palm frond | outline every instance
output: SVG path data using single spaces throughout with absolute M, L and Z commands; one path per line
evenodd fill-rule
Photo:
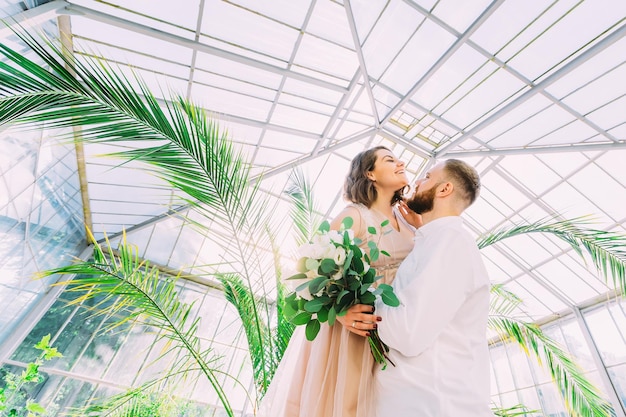
M 313 235 L 317 230 L 322 220 L 317 213 L 314 196 L 311 185 L 306 177 L 300 168 L 295 168 L 291 173 L 289 177 L 289 186 L 284 192 L 290 199 L 292 203 L 290 215 L 296 230 L 295 240 L 298 245 L 308 242 Z
M 259 308 L 265 301 L 254 295 L 240 277 L 230 274 L 225 274 L 217 276 L 224 288 L 224 293 L 227 300 L 236 308 L 241 319 L 248 343 L 249 352 L 253 366 L 257 389 L 263 392 L 266 390 L 275 369 L 278 364 L 274 363 L 269 346 L 272 345 L 270 330 L 267 323 L 257 320 L 254 310 Z
M 141 161 L 156 168 L 155 173 L 188 196 L 184 202 L 207 220 L 206 224 L 216 221 L 227 231 L 228 241 L 220 240 L 219 236 L 214 239 L 224 246 L 222 264 L 232 267 L 231 271 L 211 271 L 217 273 L 232 273 L 242 277 L 252 292 L 256 282 L 265 283 L 267 274 L 260 248 L 265 247 L 264 233 L 260 232 L 271 214 L 269 199 L 259 196 L 260 181 L 250 182 L 250 166 L 242 155 L 215 122 L 208 118 L 204 110 L 178 95 L 164 101 L 158 99 L 139 78 L 127 79 L 119 72 L 99 61 L 86 58 L 78 60 L 66 55 L 52 42 L 42 43 L 26 32 L 21 32 L 17 35 L 46 63 L 47 69 L 2 45 L 0 52 L 12 63 L 0 66 L 0 85 L 6 86 L 0 92 L 0 124 L 26 125 L 45 122 L 49 128 L 82 127 L 81 136 L 77 139 L 92 142 L 121 142 L 138 143 L 139 147 L 110 155 L 124 159 Z M 251 312 L 259 323 L 263 321 L 263 313 L 253 305 Z M 212 235 L 204 222 L 195 222 L 196 227 Z
M 492 406 L 492 411 L 496 417 L 514 417 L 527 416 L 531 414 L 539 413 L 539 410 L 532 410 L 528 408 L 522 404 L 518 404 L 511 407 L 504 408 Z
M 509 315 L 523 302 L 522 299 L 515 294 L 505 289 L 503 285 L 495 284 L 490 287 L 491 296 L 490 305 L 490 314 L 500 315 L 505 316 Z
M 553 235 L 568 243 L 581 257 L 585 252 L 589 255 L 594 265 L 607 281 L 612 279 L 614 286 L 621 288 L 622 294 L 626 296 L 626 236 L 618 233 L 583 227 L 590 222 L 588 216 L 585 216 L 567 220 L 555 221 L 551 218 L 542 220 L 526 225 L 518 225 L 493 231 L 481 236 L 476 240 L 480 249 L 506 239 L 523 234 L 534 233 L 545 233 Z
M 531 323 L 527 323 L 505 316 L 489 315 L 489 327 L 500 334 L 503 339 L 512 339 L 517 342 L 527 355 L 532 356 L 547 369 L 558 387 L 566 407 L 571 415 L 575 417 L 612 417 L 612 408 L 602 397 L 593 384 L 587 380 L 580 368 L 565 350 L 560 347 L 557 343 L 543 333 L 539 326 Z
M 234 416 L 230 403 L 217 377 L 218 372 L 207 358 L 207 352 L 201 350 L 197 333 L 199 318 L 191 320 L 192 305 L 181 303 L 177 293 L 176 278 L 159 275 L 158 269 L 139 257 L 136 248 L 126 244 L 125 237 L 117 251 L 107 242 L 106 251 L 96 244 L 93 253 L 93 261 L 77 263 L 43 272 L 40 276 L 48 276 L 56 274 L 73 276 L 67 281 L 60 282 L 55 285 L 67 285 L 66 291 L 79 294 L 69 303 L 78 304 L 88 299 L 99 300 L 92 308 L 95 314 L 121 318 L 105 330 L 110 330 L 126 322 L 143 324 L 159 330 L 159 338 L 166 340 L 166 346 L 171 346 L 162 352 L 161 357 L 175 351 L 182 354 L 178 362 L 187 367 L 190 363 L 201 371 L 208 380 L 229 416 Z

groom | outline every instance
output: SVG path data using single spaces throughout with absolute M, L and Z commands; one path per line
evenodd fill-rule
M 422 179 L 417 181 L 415 193 L 406 203 L 409 208 L 422 216 L 423 226 L 417 230 L 414 249 L 402 263 L 392 284 L 401 303 L 400 307 L 390 307 L 378 301 L 375 314 L 383 318 L 378 325 L 379 336 L 390 348 L 389 356 L 396 366 L 389 366 L 384 370 L 377 369 L 375 376 L 375 417 L 411 416 L 430 417 L 480 417 L 493 416 L 490 410 L 489 363 L 486 332 L 489 304 L 489 279 L 475 241 L 464 227 L 460 214 L 474 202 L 479 193 L 480 181 L 476 170 L 462 161 L 451 159 L 435 165 Z

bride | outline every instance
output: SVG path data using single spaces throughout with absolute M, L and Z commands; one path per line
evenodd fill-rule
M 366 337 L 376 326 L 377 316 L 373 315 L 373 306 L 354 306 L 332 326 L 323 325 L 314 341 L 306 341 L 303 325 L 296 328 L 270 386 L 260 406 L 258 416 L 267 417 L 361 417 L 367 415 L 370 408 L 372 376 L 375 364 Z M 387 147 L 378 146 L 359 153 L 351 162 L 350 170 L 345 180 L 344 197 L 350 202 L 331 223 L 331 228 L 339 229 L 342 220 L 349 215 L 353 220 L 354 235 L 363 241 L 362 246 L 367 246 L 367 239 L 376 239 L 379 248 L 388 252 L 391 256 L 382 256 L 372 264 L 377 274 L 384 276 L 378 282 L 390 283 L 400 263 L 413 248 L 414 227 L 405 220 L 400 211 L 402 192 L 408 184 L 404 163 L 396 158 Z M 370 235 L 367 230 L 368 226 L 374 226 L 378 231 L 376 236 Z M 380 231 L 380 224 L 389 219 L 388 224 Z

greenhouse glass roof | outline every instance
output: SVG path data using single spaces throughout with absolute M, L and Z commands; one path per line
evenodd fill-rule
M 21 2 L 5 1 L 8 14 L 27 24 L 59 25 L 61 32 L 72 35 L 74 51 L 78 56 L 98 56 L 111 62 L 126 74 L 137 73 L 157 95 L 177 91 L 203 106 L 219 120 L 253 165 L 255 174 L 264 176 L 263 189 L 279 196 L 293 167 L 299 166 L 314 182 L 321 213 L 330 217 L 342 207 L 341 181 L 351 157 L 366 147 L 384 143 L 405 161 L 414 180 L 438 159 L 453 157 L 466 160 L 478 168 L 485 184 L 481 200 L 466 213 L 467 224 L 477 234 L 507 225 L 542 219 L 555 214 L 567 219 L 591 214 L 597 228 L 624 233 L 626 168 L 626 3 L 620 0 L 537 2 L 511 1 L 439 1 L 380 0 L 324 1 L 248 1 L 186 0 L 182 2 L 90 1 L 54 1 L 19 13 Z M 160 265 L 195 273 L 193 265 L 210 263 L 210 245 L 187 228 L 176 212 L 185 210 L 167 185 L 132 163 L 117 167 L 119 161 L 98 156 L 111 151 L 112 145 L 87 144 L 85 151 L 88 210 L 97 238 L 129 230 L 129 239 L 146 250 L 142 255 Z M 587 303 L 613 290 L 568 247 L 547 237 L 529 235 L 484 251 L 493 282 L 505 284 L 525 300 L 524 314 L 536 321 Z

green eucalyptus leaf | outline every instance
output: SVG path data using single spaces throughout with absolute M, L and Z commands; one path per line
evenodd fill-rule
M 320 298 L 315 298 L 307 302 L 304 307 L 305 311 L 312 313 L 316 313 L 320 311 L 324 305 L 328 303 L 331 300 L 327 297 L 318 297 Z
M 322 222 L 319 227 L 318 230 L 323 233 L 328 232 L 330 229 L 330 225 L 328 221 L 326 220 Z
M 362 259 L 355 256 L 352 261 L 350 269 L 354 271 L 359 274 L 362 274 L 364 271 L 364 265 Z
M 373 284 L 376 280 L 376 276 L 375 269 L 371 268 L 363 275 L 362 280 L 363 284 Z M 382 275 L 378 277 L 382 278 Z
M 349 294 L 350 294 L 350 292 L 346 290 L 342 290 L 338 295 L 336 299 L 336 302 L 337 304 L 341 302 L 343 298 L 344 297 Z
M 329 274 L 334 271 L 336 270 L 336 264 L 334 260 L 332 259 L 326 258 L 321 261 L 320 265 L 320 269 L 323 274 Z
M 309 287 L 311 281 L 306 281 L 297 286 L 295 291 L 298 292 L 299 292 Z
M 370 234 L 375 235 L 376 235 L 377 231 L 375 227 L 371 226 L 370 225 L 367 229 Z
M 318 260 L 311 258 L 307 258 L 305 262 L 305 267 L 307 271 L 317 271 L 319 267 L 319 263 L 320 264 Z
M 324 276 L 319 276 L 310 281 L 308 285 L 309 290 L 311 294 L 316 294 L 331 280 Z
M 331 306 L 328 311 L 327 320 L 329 325 L 333 325 L 335 323 L 336 319 L 337 316 L 336 311 L 334 306 Z
M 349 229 L 352 227 L 353 223 L 353 219 L 349 216 L 347 217 L 345 217 L 342 221 L 342 225 L 343 225 L 345 229 Z
M 322 323 L 328 321 L 329 310 L 328 307 L 324 306 L 322 306 L 322 307 L 317 313 L 317 319 Z
M 303 273 L 300 273 L 293 275 L 287 278 L 285 278 L 285 280 L 289 280 L 302 279 L 307 278 L 307 275 Z
M 352 252 L 348 252 L 345 259 L 343 267 L 346 271 L 350 269 L 350 266 L 352 262 L 354 255 L 354 253 Z
M 381 228 L 386 226 L 391 222 L 389 221 L 391 220 L 387 219 L 385 220 L 380 224 Z
M 311 341 L 315 339 L 321 328 L 320 321 L 316 319 L 313 319 L 307 323 L 305 331 L 306 336 L 307 340 Z
M 399 300 L 394 292 L 393 287 L 387 284 L 380 284 L 378 287 L 382 289 L 381 299 L 385 304 L 390 306 L 395 307 L 399 306 L 400 304 Z
M 373 293 L 369 291 L 365 291 L 360 297 L 360 303 L 363 304 L 372 305 L 376 302 L 376 297 Z
M 293 317 L 292 317 L 290 321 L 295 325 L 303 325 L 309 323 L 312 318 L 312 314 L 308 312 L 304 311 L 301 311 Z

